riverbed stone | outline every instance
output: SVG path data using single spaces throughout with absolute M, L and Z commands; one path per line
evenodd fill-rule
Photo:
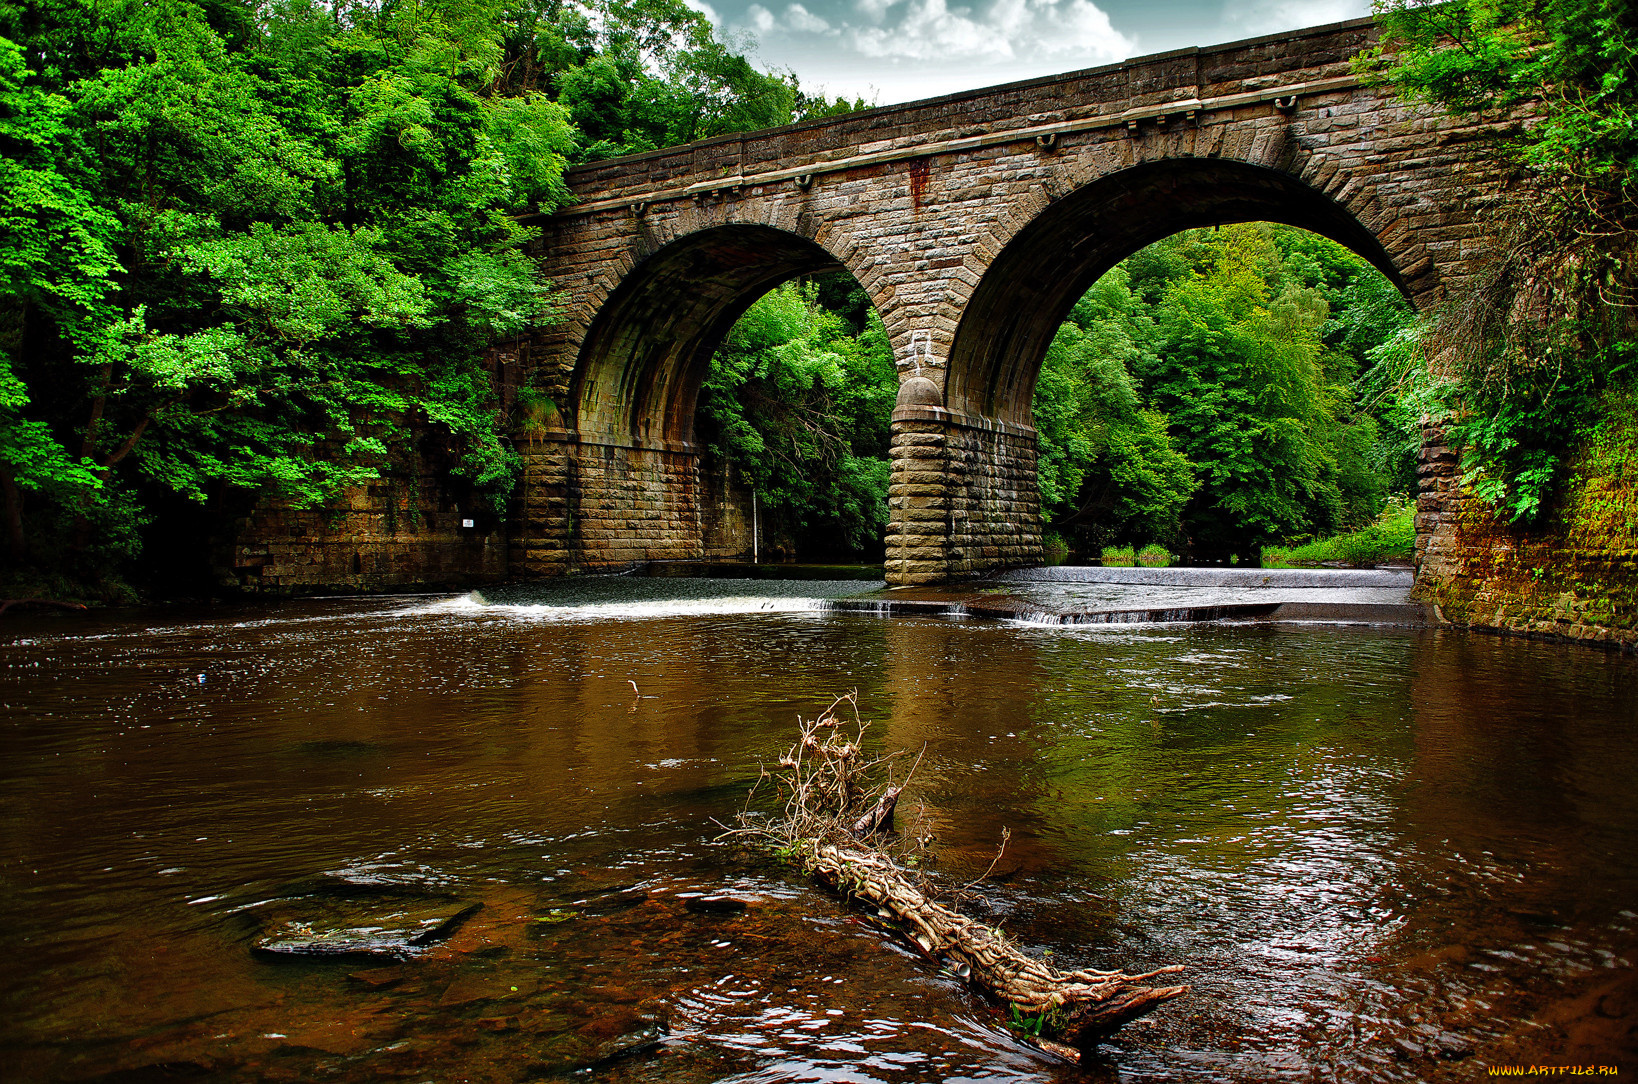
M 458 977 L 445 988 L 438 1001 L 439 1008 L 449 1008 L 491 1001 L 524 998 L 539 990 L 540 980 L 531 974 L 513 972 L 468 974 Z
M 1433 1039 L 1431 1045 L 1439 1057 L 1446 1060 L 1460 1060 L 1473 1056 L 1474 1050 L 1470 1042 L 1455 1034 L 1447 1032 L 1442 1032 Z
M 589 1038 L 585 1034 L 559 1036 L 551 1045 L 525 1064 L 525 1072 L 530 1078 L 539 1079 L 579 1078 L 582 1074 L 655 1050 L 669 1034 L 669 1028 L 664 1022 L 656 1020 L 638 1020 L 634 1023 L 628 1018 L 622 1030 L 607 1038 Z
M 402 982 L 405 976 L 401 969 L 394 967 L 383 967 L 349 973 L 348 978 L 352 980 L 373 988 L 382 988 L 396 985 Z
M 482 908 L 482 903 L 441 899 L 358 897 L 314 897 L 269 906 L 262 912 L 263 933 L 252 942 L 253 953 L 271 959 L 408 960 L 428 946 L 450 935 L 459 925 Z
M 749 902 L 743 899 L 726 895 L 700 895 L 685 898 L 684 905 L 687 910 L 701 914 L 737 914 L 745 912 Z

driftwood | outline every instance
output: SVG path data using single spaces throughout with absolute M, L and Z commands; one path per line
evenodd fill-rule
M 897 800 L 903 787 L 890 787 L 883 793 L 874 806 L 859 818 L 852 827 L 851 834 L 857 839 L 864 839 L 877 833 L 892 831 Z
M 782 814 L 762 818 L 746 810 L 728 836 L 755 841 L 790 859 L 843 894 L 872 905 L 930 957 L 943 961 L 954 973 L 1008 1006 L 1013 1020 L 1034 1044 L 1071 1061 L 1123 1024 L 1188 991 L 1188 986 L 1146 986 L 1150 980 L 1184 970 L 1178 964 L 1143 973 L 1088 970 L 1061 972 L 1019 950 L 999 930 L 974 921 L 935 899 L 933 885 L 914 867 L 926 837 L 889 835 L 898 800 L 915 769 L 900 784 L 876 780 L 895 756 L 867 759 L 862 750 L 863 725 L 855 714 L 849 735 L 834 710 L 851 696 L 838 701 L 816 721 L 801 724 L 801 738 L 773 771 L 764 771 L 786 799 Z

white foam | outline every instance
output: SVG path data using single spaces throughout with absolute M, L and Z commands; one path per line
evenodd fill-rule
M 795 613 L 819 611 L 825 607 L 826 600 L 815 598 L 754 596 L 736 596 L 692 599 L 632 600 L 568 605 L 545 603 L 491 603 L 477 591 L 465 595 L 428 603 L 402 612 L 442 615 L 484 615 L 505 616 L 519 621 L 561 623 L 652 619 L 671 617 L 734 615 L 761 613 Z

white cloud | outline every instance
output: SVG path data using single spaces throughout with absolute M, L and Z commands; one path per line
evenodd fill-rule
M 1233 33 L 1249 36 L 1312 27 L 1359 17 L 1369 13 L 1370 7 L 1368 0 L 1255 0 L 1251 2 L 1232 5 L 1224 12 L 1224 23 Z
M 855 7 L 873 24 L 880 24 L 887 14 L 887 12 L 901 0 L 855 0 Z
M 734 29 L 756 37 L 759 57 L 767 63 L 799 72 L 804 86 L 887 104 L 1118 61 L 1136 53 L 1137 38 L 1116 30 L 1097 0 L 781 0 L 777 15 L 770 0 L 753 0 L 736 20 Z M 1312 0 L 1252 0 L 1263 4 L 1316 2 Z
M 987 9 L 976 13 L 968 7 L 950 8 L 945 0 L 908 0 L 902 18 L 887 26 L 849 27 L 847 37 L 855 49 L 868 57 L 919 60 L 1001 60 L 1030 57 L 1074 57 L 1078 64 L 1117 60 L 1131 54 L 1134 42 L 1113 29 L 1106 13 L 1088 0 L 993 0 Z
M 800 32 L 822 33 L 831 29 L 830 22 L 810 12 L 801 3 L 792 3 L 787 7 L 784 22 L 792 30 Z

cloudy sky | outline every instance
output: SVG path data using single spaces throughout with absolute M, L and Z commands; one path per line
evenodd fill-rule
M 1191 45 L 1203 45 L 1327 23 L 1367 14 L 1370 0 L 821 0 L 691 0 L 714 18 L 719 30 L 749 45 L 762 66 L 794 69 L 804 88 L 891 104 L 966 89 L 1082 68 Z

